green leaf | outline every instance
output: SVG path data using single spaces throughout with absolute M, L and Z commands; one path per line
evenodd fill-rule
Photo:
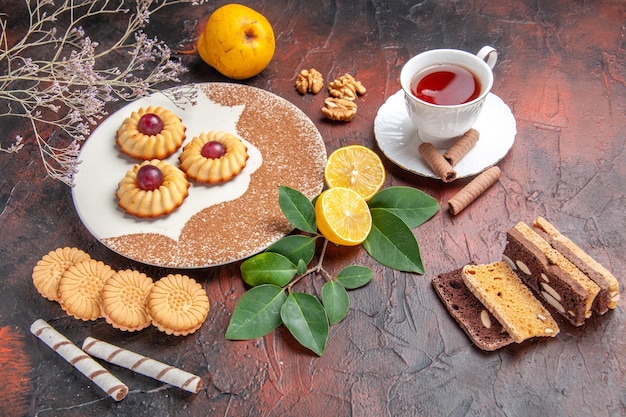
M 287 297 L 283 289 L 277 286 L 267 284 L 255 287 L 251 289 L 242 296 L 235 307 L 225 337 L 230 340 L 246 340 L 261 337 L 271 332 L 282 324 L 282 320 L 280 315 L 280 311 Z
M 363 242 L 363 246 L 370 255 L 380 263 L 390 268 L 401 271 L 412 272 L 423 274 L 424 270 L 420 254 L 419 246 L 417 241 L 411 230 L 404 221 L 394 214 L 386 209 L 376 208 L 370 210 L 372 215 L 372 229 L 366 240 Z
M 350 302 L 348 293 L 342 285 L 334 281 L 327 281 L 322 288 L 322 301 L 328 317 L 329 323 L 332 325 L 336 324 L 343 320 L 348 311 Z
M 382 190 L 375 195 L 368 203 L 371 208 L 383 208 L 393 213 L 404 221 L 411 228 L 417 227 L 425 222 L 438 212 L 440 207 L 438 203 L 434 198 L 420 190 L 411 187 L 399 186 L 394 186 Z
M 298 262 L 297 269 L 297 273 L 298 275 L 302 275 L 306 273 L 308 265 L 301 259 Z
M 287 328 L 300 344 L 309 349 L 320 356 L 324 353 L 329 333 L 329 324 L 325 309 L 316 297 L 306 293 L 294 293 L 289 294 L 281 309 L 281 319 Z
M 355 289 L 365 285 L 370 282 L 373 276 L 373 272 L 370 268 L 356 265 L 352 265 L 342 269 L 336 277 L 336 281 L 340 284 L 345 288 L 350 289 Z
M 254 287 L 263 284 L 271 284 L 282 287 L 288 284 L 295 275 L 297 271 L 296 266 L 287 258 L 280 254 L 272 252 L 265 252 L 254 256 L 244 261 L 241 265 L 241 271 L 243 280 L 249 285 Z
M 300 235 L 290 235 L 280 239 L 265 250 L 268 251 L 278 253 L 288 258 L 293 263 L 297 266 L 299 260 L 303 260 L 308 266 L 315 254 L 315 237 Z
M 311 233 L 317 233 L 317 228 L 315 218 L 315 212 L 314 207 L 307 197 L 299 191 L 289 187 L 283 186 L 279 186 L 279 204 L 282 211 L 288 221 L 298 229 Z

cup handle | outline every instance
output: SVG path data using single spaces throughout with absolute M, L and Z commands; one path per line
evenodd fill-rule
M 486 62 L 489 67 L 493 69 L 495 65 L 498 58 L 498 54 L 495 48 L 491 46 L 483 46 L 480 50 L 476 55 L 481 59 Z

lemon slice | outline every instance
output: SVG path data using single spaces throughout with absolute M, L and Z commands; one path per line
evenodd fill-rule
M 325 182 L 329 188 L 338 187 L 343 187 L 351 189 L 355 191 L 367 201 L 373 197 L 380 189 L 384 184 L 386 177 L 386 172 L 381 160 L 378 155 L 368 148 L 361 145 L 350 145 L 336 149 L 329 157 L 324 172 Z
M 367 203 L 356 191 L 342 187 L 332 187 L 321 193 L 316 202 L 315 209 L 317 226 L 321 234 L 331 242 L 339 245 L 350 246 L 354 246 L 360 244 L 367 238 L 372 226 L 372 219 Z

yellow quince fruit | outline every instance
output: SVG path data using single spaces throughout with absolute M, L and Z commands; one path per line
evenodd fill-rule
M 253 77 L 265 69 L 272 59 L 275 51 L 275 39 L 272 26 L 265 16 L 250 8 L 239 4 L 227 4 L 215 10 L 210 17 L 197 43 L 198 52 L 203 60 L 226 77 L 239 80 Z

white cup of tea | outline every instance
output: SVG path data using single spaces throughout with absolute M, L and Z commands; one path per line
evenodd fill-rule
M 400 79 L 405 98 L 407 111 L 421 141 L 430 143 L 439 148 L 447 148 L 460 136 L 469 130 L 478 118 L 485 100 L 493 85 L 493 69 L 498 57 L 497 51 L 492 46 L 485 46 L 476 54 L 454 49 L 440 49 L 428 50 L 413 57 L 402 67 Z

